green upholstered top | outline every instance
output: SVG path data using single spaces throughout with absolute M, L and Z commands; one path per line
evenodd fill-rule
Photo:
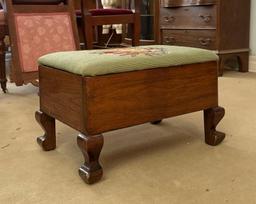
M 151 46 L 143 46 L 124 48 L 97 50 L 73 51 L 50 53 L 39 58 L 39 64 L 41 65 L 66 71 L 83 76 L 89 76 L 104 75 L 114 73 L 128 72 L 129 71 L 166 67 L 213 61 L 218 61 L 218 56 L 214 52 L 207 50 L 195 48 L 176 46 L 155 45 Z

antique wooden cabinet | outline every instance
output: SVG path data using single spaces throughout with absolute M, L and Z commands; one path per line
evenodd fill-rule
M 213 50 L 215 49 L 220 58 L 219 65 L 219 74 L 222 75 L 225 62 L 230 58 L 237 58 L 239 65 L 239 71 L 244 72 L 248 72 L 249 50 L 249 36 L 250 14 L 250 0 L 161 0 L 160 13 L 160 28 L 161 42 L 164 44 L 187 46 L 203 48 Z
M 159 38 L 159 16 L 160 4 L 160 0 L 140 0 L 141 2 L 141 7 L 140 11 L 141 17 L 141 31 L 140 44 L 142 45 L 159 44 L 160 39 Z M 128 26 L 127 34 L 125 37 L 125 42 L 129 42 L 131 37 L 131 33 L 129 28 Z M 122 0 L 128 4 L 128 0 Z M 133 4 L 137 0 L 132 0 Z

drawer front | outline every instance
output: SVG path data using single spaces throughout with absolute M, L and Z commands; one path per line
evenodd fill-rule
M 161 8 L 160 20 L 160 24 L 162 28 L 181 29 L 194 29 L 192 28 L 199 29 L 197 28 L 206 29 L 215 29 L 216 27 L 216 5 L 212 5 L 210 6 L 195 6 L 187 7 L 165 8 Z
M 217 2 L 217 0 L 161 0 L 161 6 L 166 7 L 173 7 L 184 6 L 201 5 L 207 5 L 216 4 Z
M 169 45 L 174 45 L 185 46 L 202 48 L 207 49 L 215 50 L 216 48 L 216 31 L 214 30 L 162 30 L 162 44 Z

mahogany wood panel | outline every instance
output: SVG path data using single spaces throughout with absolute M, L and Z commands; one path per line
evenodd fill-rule
M 40 100 L 40 110 L 49 115 L 59 120 L 80 131 L 83 131 L 83 119 L 82 115 L 83 111 L 82 100 L 83 102 L 82 91 L 82 79 L 80 76 L 61 71 L 55 69 L 43 68 L 45 69 L 39 68 L 39 76 L 40 84 L 39 88 Z
M 217 86 L 217 75 L 216 62 L 198 64 L 168 68 L 163 68 L 118 74 L 85 78 L 84 88 L 85 92 L 86 120 L 86 129 L 88 134 L 92 135 L 112 130 L 162 119 L 204 109 L 218 105 Z
M 219 38 L 219 46 L 218 46 L 220 50 L 229 50 L 249 48 L 249 44 L 250 16 L 250 0 L 223 0 L 219 2 Z
M 182 46 L 195 47 L 209 49 L 213 50 L 216 49 L 216 41 L 215 34 L 216 34 L 215 30 L 163 30 L 162 33 L 162 44 L 171 45 L 178 45 Z
M 196 29 L 216 29 L 216 8 L 215 4 L 210 6 L 206 6 L 202 7 L 202 6 L 180 7 L 173 8 L 171 12 L 169 8 L 161 8 L 161 13 L 160 22 L 161 28 L 183 29 L 187 29 L 191 28 L 194 29 L 196 24 Z

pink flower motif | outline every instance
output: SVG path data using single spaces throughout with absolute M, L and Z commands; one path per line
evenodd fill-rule
M 37 30 L 38 34 L 41 36 L 45 35 L 46 31 L 46 29 L 42 27 L 39 27 Z
M 45 21 L 45 25 L 49 26 L 47 27 L 52 27 L 53 25 L 53 21 L 50 19 L 46 19 Z
M 63 26 L 59 26 L 57 27 L 57 31 L 59 34 L 63 34 L 65 29 Z
M 33 27 L 33 21 L 29 19 L 28 19 L 24 21 L 24 26 L 29 28 Z

